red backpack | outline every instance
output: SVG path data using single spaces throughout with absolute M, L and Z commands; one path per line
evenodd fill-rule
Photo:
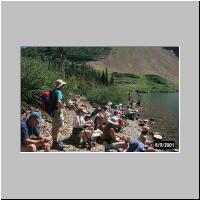
M 51 116 L 52 116 L 51 101 L 51 91 L 45 91 L 41 93 L 40 96 L 42 102 L 42 106 L 41 107 L 42 111 L 47 113 Z

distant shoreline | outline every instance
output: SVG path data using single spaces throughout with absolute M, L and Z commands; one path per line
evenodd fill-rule
M 179 93 L 179 91 L 149 91 L 151 92 L 147 91 L 139 91 L 139 93 Z

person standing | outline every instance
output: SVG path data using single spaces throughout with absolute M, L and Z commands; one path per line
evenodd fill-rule
M 53 91 L 52 90 L 51 99 L 51 104 L 53 112 L 52 121 L 52 133 L 53 143 L 52 148 L 57 149 L 62 149 L 64 146 L 64 144 L 60 142 L 58 142 L 58 137 L 59 129 L 63 127 L 64 123 L 64 113 L 63 96 L 63 90 L 62 92 L 63 86 L 67 83 L 60 79 L 57 79 L 55 83 L 55 87 Z

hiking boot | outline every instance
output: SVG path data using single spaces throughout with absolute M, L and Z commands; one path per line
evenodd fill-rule
M 80 143 L 82 148 L 86 148 L 87 146 L 87 142 L 85 141 L 83 141 Z
M 62 142 L 53 142 L 52 148 L 55 149 L 59 150 L 63 150 L 66 145 Z

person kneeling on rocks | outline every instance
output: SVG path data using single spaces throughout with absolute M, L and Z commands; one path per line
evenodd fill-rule
M 85 126 L 87 126 L 86 130 L 89 130 L 93 133 L 95 125 L 91 118 L 91 115 L 87 114 L 86 116 L 85 114 Z
M 36 152 L 38 148 L 41 148 L 48 152 L 50 151 L 50 146 L 49 141 L 50 140 L 43 136 L 42 136 L 38 127 L 39 123 L 43 122 L 44 121 L 40 113 L 38 112 L 32 112 L 30 116 L 26 121 L 22 120 L 21 123 L 21 150 L 22 152 L 26 151 L 31 152 Z

